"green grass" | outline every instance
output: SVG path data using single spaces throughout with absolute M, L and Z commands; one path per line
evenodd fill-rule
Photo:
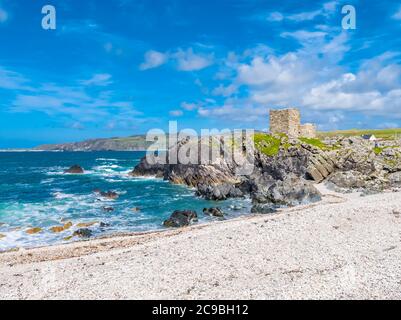
M 357 129 L 345 130 L 326 132 L 319 132 L 318 136 L 322 138 L 324 137 L 343 136 L 347 137 L 354 136 L 359 136 L 372 134 L 376 136 L 378 138 L 389 140 L 389 139 L 393 139 L 397 137 L 401 137 L 401 128 L 394 128 L 392 129 Z
M 255 147 L 259 150 L 264 154 L 268 156 L 274 156 L 278 154 L 280 149 L 281 143 L 281 139 L 278 138 L 268 134 L 262 133 L 255 133 L 254 135 L 254 139 Z
M 373 148 L 374 153 L 377 155 L 379 155 L 383 152 L 384 148 L 380 147 L 377 147 Z
M 316 138 L 299 138 L 299 140 L 306 144 L 308 144 L 318 148 L 322 150 L 332 150 L 335 148 L 330 146 L 329 146 L 322 142 L 320 139 Z

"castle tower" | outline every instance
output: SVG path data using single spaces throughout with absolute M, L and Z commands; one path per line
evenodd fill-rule
M 270 110 L 270 133 L 272 134 L 283 133 L 287 135 L 292 138 L 296 138 L 299 137 L 301 124 L 300 119 L 300 113 L 298 109 L 292 108 L 291 109 L 275 110 Z

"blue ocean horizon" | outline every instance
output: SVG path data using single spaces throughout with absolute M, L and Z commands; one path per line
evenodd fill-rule
M 206 207 L 220 207 L 225 211 L 227 218 L 233 218 L 250 212 L 250 201 L 234 199 L 220 202 L 210 201 L 197 197 L 192 189 L 179 185 L 174 185 L 160 179 L 149 177 L 132 177 L 128 175 L 139 162 L 146 152 L 0 152 L 0 250 L 7 250 L 19 247 L 28 248 L 63 243 L 80 239 L 75 238 L 68 239 L 81 223 L 93 224 L 90 228 L 95 237 L 126 232 L 142 232 L 163 229 L 163 221 L 169 217 L 174 210 L 196 210 L 200 219 L 199 223 L 213 221 L 212 217 L 203 216 L 202 209 Z M 115 191 L 120 197 L 114 201 L 100 197 L 94 190 Z M 64 174 L 65 170 L 76 163 L 85 169 L 84 175 Z M 61 233 L 54 233 L 49 229 L 69 222 L 74 225 Z M 25 232 L 32 228 L 40 228 L 40 232 L 31 235 Z M 105 208 L 113 207 L 113 211 L 106 211 Z M 107 227 L 98 226 L 102 221 Z

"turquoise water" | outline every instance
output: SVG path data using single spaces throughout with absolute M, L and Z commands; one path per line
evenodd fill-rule
M 32 247 L 78 240 L 74 238 L 66 240 L 77 228 L 79 223 L 96 223 L 90 227 L 95 236 L 126 232 L 150 231 L 163 228 L 162 224 L 174 210 L 187 209 L 196 210 L 201 222 L 213 221 L 213 218 L 202 215 L 202 208 L 218 206 L 224 210 L 228 219 L 250 212 L 250 204 L 248 200 L 230 200 L 217 203 L 196 197 L 193 190 L 183 186 L 173 185 L 159 179 L 151 178 L 132 178 L 127 175 L 145 154 L 144 152 L 0 152 L 0 251 L 18 247 Z M 120 195 L 119 199 L 113 201 L 102 198 L 92 191 L 96 189 L 117 191 Z M 64 170 L 75 164 L 79 164 L 86 170 L 84 175 L 63 174 Z M 54 233 L 49 229 L 54 226 L 60 226 L 70 221 L 75 226 L 60 233 Z M 32 235 L 25 232 L 31 228 L 42 228 L 41 232 Z M 114 207 L 114 212 L 104 212 L 103 207 Z M 99 227 L 100 222 L 107 223 L 107 227 Z M 136 207 L 140 208 L 139 213 L 131 210 Z M 233 206 L 243 208 L 239 210 Z

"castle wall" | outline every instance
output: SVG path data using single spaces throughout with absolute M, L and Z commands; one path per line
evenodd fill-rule
M 317 132 L 316 127 L 314 124 L 308 123 L 300 126 L 300 135 L 301 137 L 310 138 L 314 138 L 317 136 Z

